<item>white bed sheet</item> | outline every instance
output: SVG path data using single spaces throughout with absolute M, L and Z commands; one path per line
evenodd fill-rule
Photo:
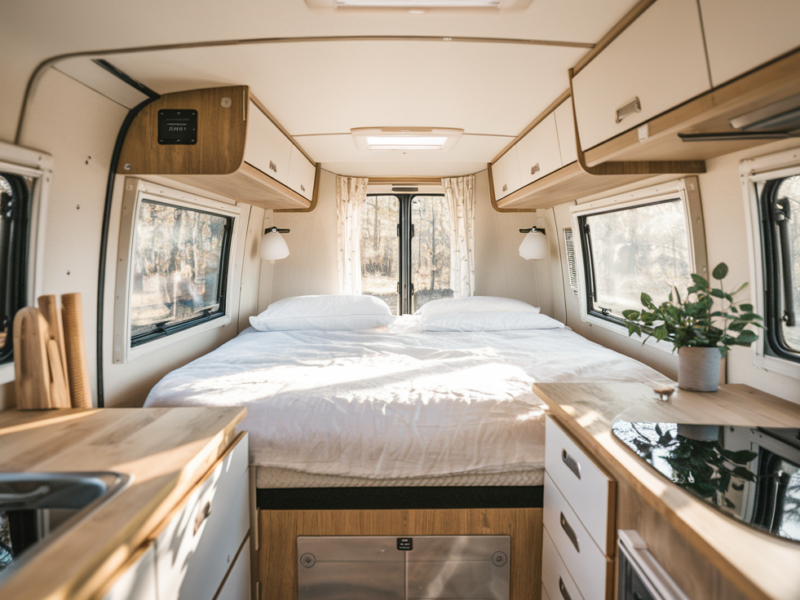
M 144 406 L 246 406 L 249 413 L 239 428 L 249 430 L 251 464 L 314 474 L 385 479 L 525 471 L 544 467 L 544 415 L 541 401 L 531 391 L 532 382 L 638 381 L 662 384 L 670 381 L 643 364 L 593 343 L 566 328 L 557 329 L 470 333 L 421 333 L 418 317 L 406 317 L 389 329 L 358 332 L 291 331 L 283 332 L 260 332 L 250 329 L 209 354 L 165 376 L 150 393 Z

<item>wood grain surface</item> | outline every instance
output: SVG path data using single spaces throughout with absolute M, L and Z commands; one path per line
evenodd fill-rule
M 511 567 L 510 600 L 540 600 L 541 586 L 542 508 L 514 509 L 394 510 L 286 511 L 259 511 L 259 574 L 262 600 L 296 600 L 298 596 L 296 537 L 304 535 L 383 535 L 402 536 L 425 535 L 511 535 Z
M 655 554 L 673 568 L 670 573 L 687 592 L 703 586 L 703 593 L 691 597 L 713 600 L 739 596 L 761 600 L 799 600 L 800 593 L 800 545 L 758 532 L 722 515 L 664 478 L 614 438 L 610 428 L 615 420 L 670 422 L 771 427 L 800 427 L 800 406 L 743 385 L 723 385 L 717 393 L 700 393 L 677 390 L 669 402 L 659 402 L 650 386 L 636 383 L 612 384 L 534 384 L 533 391 L 547 403 L 551 415 L 596 459 L 615 477 L 622 488 L 617 512 L 618 526 L 624 528 L 632 523 L 657 534 L 650 541 L 657 540 Z M 630 498 L 632 492 L 642 500 L 640 505 Z M 692 549 L 682 554 L 682 548 Z
M 132 556 L 176 505 L 209 470 L 230 445 L 235 436 L 235 427 L 246 415 L 244 407 L 226 408 L 72 409 L 32 412 L 15 410 L 0 412 L 0 472 L 113 471 L 132 475 L 132 484 L 96 510 L 91 517 L 75 525 L 45 547 L 17 572 L 9 574 L 0 589 L 0 600 L 13 599 L 82 600 L 91 598 Z

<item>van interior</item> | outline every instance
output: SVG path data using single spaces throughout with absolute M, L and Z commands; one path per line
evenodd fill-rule
M 3 0 L 0 4 L 0 441 L 0 600 L 800 600 L 800 4 L 795 0 L 364 0 L 101 1 Z

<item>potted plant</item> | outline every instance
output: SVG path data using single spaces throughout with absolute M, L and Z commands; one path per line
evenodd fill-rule
M 735 302 L 734 297 L 746 287 L 746 283 L 729 293 L 724 290 L 722 280 L 728 275 L 728 266 L 721 262 L 712 270 L 712 277 L 719 282 L 719 287 L 713 288 L 706 279 L 697 274 L 690 275 L 694 284 L 688 288 L 686 295 L 682 299 L 676 287 L 671 291 L 667 301 L 657 306 L 648 294 L 641 293 L 642 310 L 627 310 L 623 312 L 629 336 L 646 334 L 645 343 L 651 336 L 659 341 L 670 341 L 679 357 L 678 382 L 680 388 L 693 391 L 712 392 L 718 389 L 721 358 L 725 356 L 732 345 L 749 346 L 759 338 L 749 327 L 762 328 L 762 318 L 753 312 L 752 304 Z M 720 306 L 714 306 L 718 299 Z

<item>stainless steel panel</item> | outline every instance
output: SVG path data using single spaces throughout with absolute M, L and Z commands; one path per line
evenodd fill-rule
M 432 599 L 465 600 L 509 600 L 510 536 L 416 536 L 400 545 L 396 536 L 379 536 L 317 537 L 303 536 L 297 538 L 299 600 L 428 600 Z M 399 550 L 398 546 L 406 549 L 410 544 L 411 550 Z

